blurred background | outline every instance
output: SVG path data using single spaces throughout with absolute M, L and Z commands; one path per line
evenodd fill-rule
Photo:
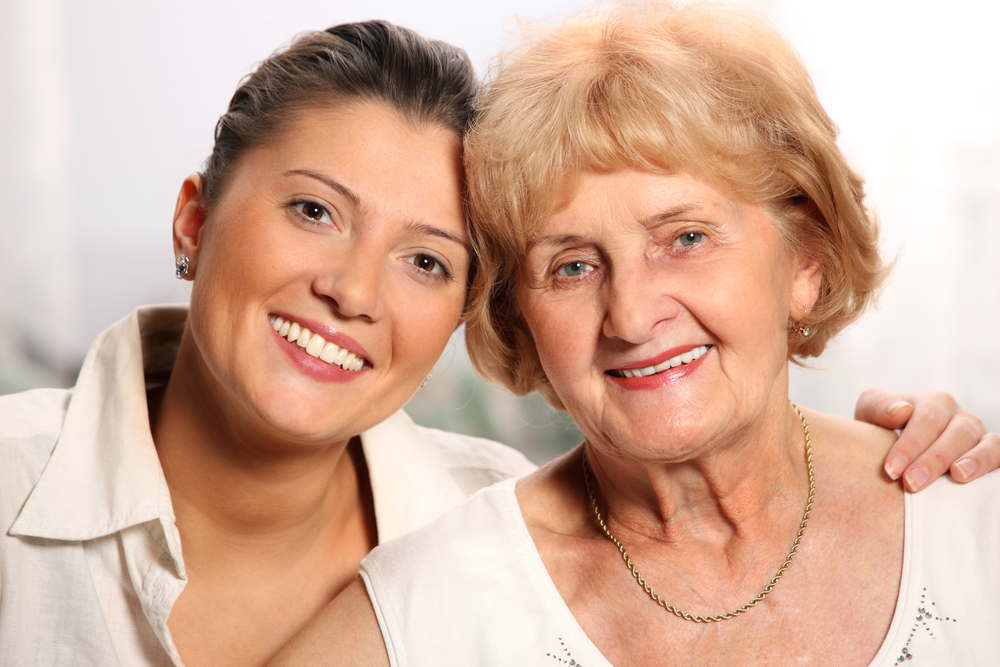
M 89 344 L 99 332 L 140 304 L 188 300 L 188 283 L 174 280 L 170 227 L 175 198 L 183 177 L 199 168 L 212 147 L 212 130 L 240 79 L 258 62 L 299 32 L 347 21 L 384 18 L 465 48 L 481 74 L 504 44 L 516 37 L 517 19 L 548 20 L 569 14 L 579 2 L 552 0 L 495 0 L 486 4 L 456 1 L 180 0 L 153 3 L 116 0 L 0 0 L 0 393 L 72 384 Z M 984 419 L 989 430 L 1000 431 L 1000 39 L 1000 4 L 969 0 L 935 4 L 894 0 L 759 0 L 747 3 L 773 21 L 804 57 L 827 109 L 842 130 L 842 146 L 854 165 L 867 176 L 871 204 L 883 222 L 885 252 L 900 259 L 878 308 L 838 340 L 811 370 L 793 370 L 792 399 L 814 408 L 850 417 L 857 394 L 876 383 L 901 391 L 944 389 Z M 446 350 L 430 381 L 407 406 L 418 422 L 499 439 L 543 462 L 576 443 L 580 437 L 566 416 L 553 413 L 538 396 L 518 399 L 477 380 L 466 359 L 460 331 Z

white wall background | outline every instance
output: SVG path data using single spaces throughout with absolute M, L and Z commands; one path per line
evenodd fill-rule
M 95 334 L 139 304 L 187 299 L 186 285 L 174 280 L 170 228 L 175 195 L 184 176 L 198 169 L 211 149 L 213 127 L 240 79 L 256 63 L 300 31 L 366 18 L 385 18 L 464 47 L 481 72 L 505 40 L 514 11 L 534 20 L 564 13 L 579 3 L 568 0 L 516 0 L 482 3 L 452 1 L 188 0 L 133 2 L 122 0 L 0 0 L 0 393 L 43 384 L 68 384 Z M 869 384 L 884 384 L 901 390 L 946 389 L 982 416 L 992 431 L 1000 430 L 1000 43 L 1000 5 L 980 0 L 957 0 L 946 4 L 881 0 L 759 0 L 753 4 L 774 21 L 804 57 L 830 114 L 841 125 L 843 148 L 868 179 L 871 202 L 884 223 L 886 251 L 901 258 L 879 309 L 846 334 L 817 364 L 823 371 L 795 372 L 792 397 L 815 408 L 850 415 L 856 395 Z M 456 379 L 468 375 L 459 343 L 444 354 L 438 391 L 457 392 L 457 405 L 478 403 L 495 412 L 484 432 L 511 440 L 522 439 L 508 427 L 531 420 L 538 403 L 511 413 L 510 402 Z

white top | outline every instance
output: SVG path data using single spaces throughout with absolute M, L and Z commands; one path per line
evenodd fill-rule
M 171 608 L 188 580 L 168 489 L 149 430 L 145 389 L 165 383 L 172 367 L 187 313 L 186 306 L 140 308 L 102 334 L 88 352 L 75 390 L 43 389 L 0 398 L 0 665 L 91 665 L 104 666 L 182 665 L 166 624 Z M 418 427 L 401 411 L 360 436 L 371 480 L 379 541 L 395 538 L 431 521 L 481 487 L 535 468 L 522 455 L 495 442 Z
M 438 665 L 575 665 L 581 667 L 610 667 L 609 661 L 600 653 L 576 621 L 551 580 L 526 527 L 514 491 L 514 479 L 486 489 L 429 526 L 371 552 L 361 565 L 361 574 L 371 597 L 392 667 Z M 892 624 L 871 667 L 888 667 L 905 663 L 914 667 L 965 667 L 1000 664 L 1000 519 L 1000 473 L 994 472 L 968 487 L 943 477 L 918 495 L 905 494 L 904 552 L 901 585 Z M 829 631 L 836 632 L 837 619 L 831 618 Z

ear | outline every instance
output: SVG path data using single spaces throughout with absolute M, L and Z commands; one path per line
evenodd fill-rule
M 789 318 L 793 321 L 797 322 L 803 319 L 808 312 L 812 310 L 819 295 L 819 291 L 822 280 L 822 270 L 816 261 L 801 257 L 793 279 Z
M 201 174 L 195 173 L 186 178 L 182 184 L 176 203 L 172 229 L 173 235 L 173 242 L 175 257 L 183 254 L 189 258 L 189 267 L 186 278 L 193 279 L 196 273 L 199 249 L 206 217 L 204 202 L 204 183 Z

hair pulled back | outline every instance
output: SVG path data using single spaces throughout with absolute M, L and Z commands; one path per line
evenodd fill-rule
M 245 152 L 270 140 L 298 113 L 304 110 L 337 107 L 352 103 L 376 102 L 387 105 L 415 124 L 444 126 L 463 138 L 472 120 L 474 102 L 478 83 L 465 51 L 440 41 L 428 40 L 412 31 L 384 21 L 369 21 L 334 26 L 326 30 L 302 34 L 286 49 L 278 51 L 259 64 L 255 71 L 244 79 L 230 101 L 229 108 L 216 124 L 214 148 L 203 171 L 205 204 L 209 206 L 223 189 L 236 163 Z

